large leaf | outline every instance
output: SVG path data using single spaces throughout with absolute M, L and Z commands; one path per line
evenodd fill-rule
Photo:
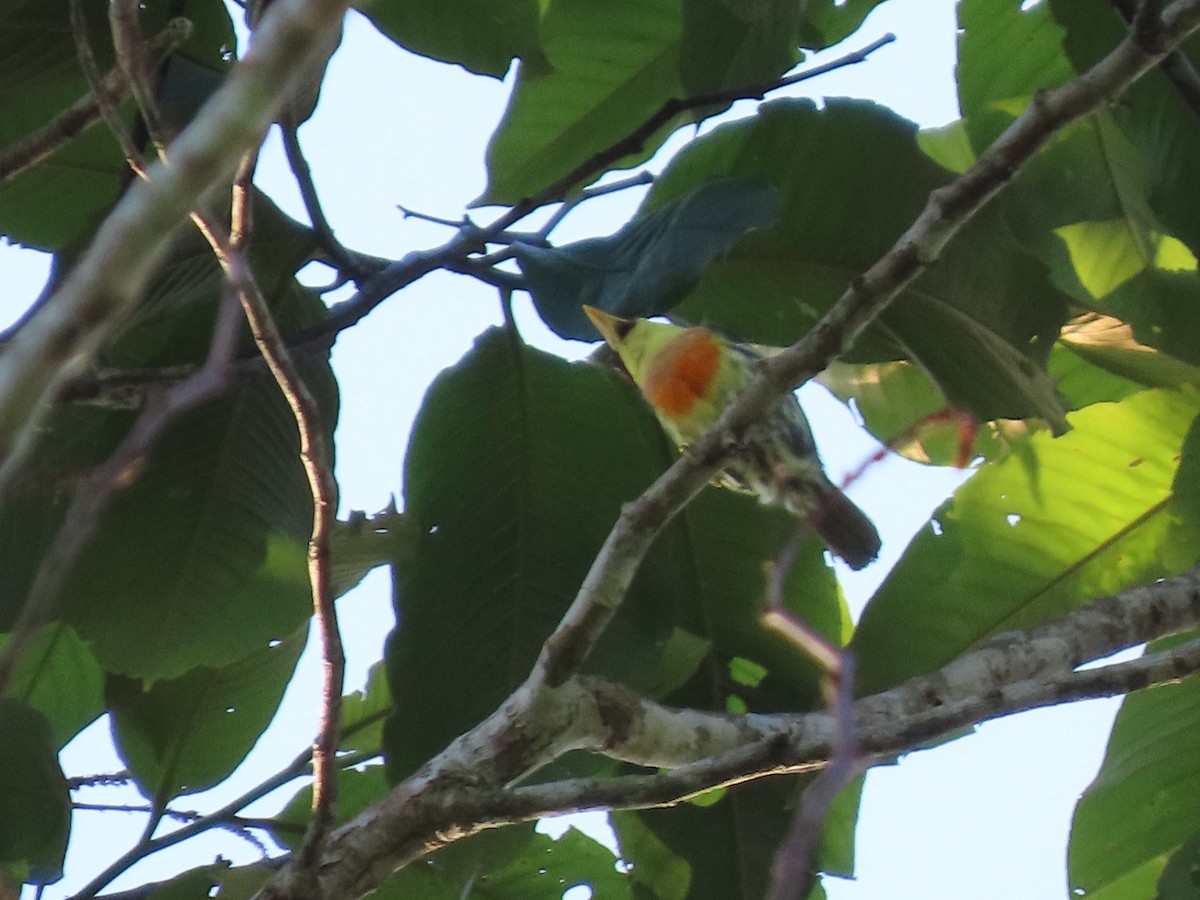
M 1168 857 L 1185 843 L 1200 838 L 1200 827 L 1193 812 L 1200 803 L 1200 679 L 1192 678 L 1127 696 L 1115 721 L 1102 768 L 1076 805 L 1068 854 L 1069 884 L 1089 897 L 1134 896 L 1115 887 L 1127 879 L 1157 875 Z M 1149 653 L 1200 635 L 1194 633 L 1149 645 Z
M 769 188 L 732 181 L 718 181 L 702 185 L 697 190 L 636 219 L 610 237 L 589 239 L 554 249 L 518 244 L 513 249 L 539 314 L 556 333 L 565 338 L 596 342 L 601 336 L 582 311 L 584 303 L 626 318 L 654 316 L 674 305 L 698 281 L 705 267 L 750 229 L 767 225 L 775 218 L 774 196 Z
M 1046 621 L 1099 596 L 1180 571 L 1195 561 L 1199 528 L 1181 522 L 1171 504 L 1174 480 L 1185 435 L 1200 409 L 1200 396 L 1195 391 L 1147 390 L 1116 403 L 1097 403 L 1069 416 L 1073 431 L 1057 439 L 1040 432 L 1001 462 L 986 465 L 935 513 L 929 527 L 921 531 L 864 611 L 852 644 L 859 659 L 859 689 L 867 695 L 937 668 L 993 633 Z
M 568 606 L 624 502 L 638 495 L 675 455 L 637 393 L 609 372 L 585 364 L 572 365 L 524 346 L 511 333 L 486 333 L 469 356 L 439 377 L 429 391 L 414 429 L 405 469 L 406 514 L 420 522 L 425 536 L 412 564 L 397 568 L 398 627 L 388 648 L 388 673 L 397 708 L 385 733 L 391 774 L 400 778 L 492 711 L 528 671 L 542 643 Z M 795 650 L 757 624 L 757 614 L 765 588 L 763 563 L 781 548 L 794 528 L 791 518 L 729 491 L 713 490 L 701 496 L 661 538 L 640 571 L 622 611 L 591 659 L 591 668 L 656 695 L 671 690 L 691 675 L 709 644 L 723 655 L 753 658 L 791 688 L 791 703 L 812 692 L 813 671 Z M 788 584 L 787 602 L 838 640 L 844 619 L 834 583 L 817 546 L 810 545 Z M 726 694 L 715 692 L 708 699 L 722 709 Z
M 1112 110 L 1112 117 L 1134 147 L 1146 180 L 1150 205 L 1167 232 L 1183 240 L 1194 253 L 1200 254 L 1200 215 L 1190 197 L 1191 188 L 1200 176 L 1200 133 L 1193 110 L 1182 99 L 1178 90 L 1157 70 L 1153 70 L 1129 88 Z M 1112 6 L 1099 9 L 1084 0 L 1051 0 L 1050 6 L 1055 18 L 1065 31 L 1063 47 L 1077 72 L 1093 64 L 1128 35 L 1127 27 Z M 1200 44 L 1192 39 L 1180 48 L 1195 66 L 1200 61 Z
M 678 70 L 681 13 L 679 0 L 612 0 L 601 5 L 585 0 L 555 0 L 544 12 L 541 28 L 542 45 L 551 68 L 521 64 L 509 105 L 487 149 L 488 186 L 479 204 L 512 204 L 557 181 L 604 148 L 630 133 L 670 98 L 682 93 Z M 618 165 L 629 166 L 648 158 L 674 126 L 666 127 Z
M 117 197 L 132 175 L 113 137 L 100 124 L 79 136 L 39 164 L 0 188 L 0 232 L 17 242 L 43 249 L 60 249 L 86 229 Z M 47 0 L 36 3 L 8 3 L 0 12 L 0 134 L 0 147 L 7 148 L 90 92 L 80 69 L 69 23 L 68 0 Z M 189 0 L 183 3 L 154 0 L 143 5 L 142 30 L 149 36 L 161 30 L 170 16 L 186 16 L 194 25 L 190 38 L 166 68 L 160 84 L 159 102 L 174 125 L 181 125 L 218 82 L 227 67 L 236 41 L 225 5 L 204 0 Z M 108 25 L 101 6 L 82 4 L 89 13 L 89 38 L 103 68 L 113 62 Z
M 67 783 L 57 760 L 56 743 L 49 724 L 41 714 L 14 700 L 0 698 L 0 863 L 10 871 L 19 870 L 25 880 L 42 884 L 56 881 L 61 876 L 70 825 L 70 802 Z
M 175 677 L 198 665 L 222 666 L 292 632 L 311 612 L 305 550 L 311 519 L 311 498 L 299 461 L 298 439 L 292 414 L 273 383 L 261 378 L 236 393 L 176 420 L 159 440 L 136 481 L 112 499 L 96 534 L 65 584 L 64 616 L 88 642 L 107 670 L 150 679 Z
M 528 65 L 544 67 L 538 32 L 541 9 L 537 0 L 436 0 L 432 2 L 412 2 L 408 0 L 372 0 L 360 4 L 362 13 L 382 32 L 401 46 L 413 52 L 447 62 L 456 63 L 477 74 L 503 78 L 514 58 L 522 58 Z
M 102 515 L 97 532 L 66 581 L 61 601 L 62 612 L 107 670 L 149 679 L 175 677 L 198 665 L 222 666 L 293 632 L 310 612 L 305 546 L 311 527 L 311 493 L 299 460 L 299 440 L 291 409 L 266 373 L 241 378 L 229 392 L 173 420 L 146 457 L 135 466 Z M 0 562 L 0 608 L 6 618 L 23 599 L 58 526 L 76 483 L 113 450 L 133 422 L 134 414 L 120 409 L 67 407 L 50 415 L 33 464 L 0 509 L 0 529 L 9 551 Z M 182 239 L 150 288 L 139 312 L 104 353 L 109 364 L 136 368 L 194 363 L 206 355 L 213 321 L 224 283 L 211 254 L 196 235 Z M 268 203 L 259 201 L 251 261 L 257 279 L 284 329 L 310 324 L 325 312 L 320 300 L 297 284 L 292 273 L 308 259 L 311 240 Z M 332 435 L 337 403 L 327 361 L 304 357 L 299 368 L 322 403 L 324 434 Z
M 857 102 L 831 102 L 821 111 L 808 101 L 781 101 L 764 105 L 757 116 L 716 129 L 681 154 L 655 184 L 643 208 L 652 209 L 715 177 L 741 177 L 774 185 L 779 199 L 779 224 L 752 232 L 707 270 L 696 291 L 677 309 L 684 318 L 718 325 L 751 340 L 772 345 L 788 345 L 807 331 L 848 285 L 888 250 L 922 208 L 930 192 L 947 181 L 949 174 L 932 163 L 917 147 L 912 126 L 878 106 Z M 1066 313 L 1066 298 L 1050 283 L 1045 270 L 1013 241 L 1002 223 L 986 209 L 947 248 L 940 262 L 902 293 L 851 352 L 854 361 L 887 361 L 907 357 L 922 366 L 953 405 L 966 409 L 982 420 L 1037 416 L 1062 425 L 1062 405 L 1042 367 Z
M 104 674 L 97 661 L 72 629 L 59 623 L 45 626 L 22 653 L 5 690 L 5 696 L 18 700 L 45 716 L 52 729 L 56 746 L 61 747 L 104 712 Z M 0 636 L 0 653 L 7 644 L 9 636 Z
M 1200 681 L 1192 678 L 1127 696 L 1115 722 L 1101 769 L 1076 806 L 1068 857 L 1070 884 L 1084 888 L 1089 895 L 1110 899 L 1131 896 L 1129 885 L 1157 878 L 1179 882 L 1180 871 L 1194 855 L 1200 830 L 1192 813 L 1200 797 Z M 1183 445 L 1173 496 L 1174 509 L 1194 529 L 1200 529 L 1200 422 L 1192 427 Z M 1198 631 L 1157 641 L 1147 647 L 1148 654 L 1200 638 Z M 1190 896 L 1163 888 L 1160 897 Z
M 1045 3 L 1029 4 L 1014 0 L 963 0 L 957 5 L 958 25 L 958 63 L 956 71 L 959 100 L 971 145 L 976 153 L 982 152 L 1009 125 L 1016 112 L 1028 103 L 1036 91 L 1060 85 L 1076 74 L 1062 52 L 1061 35 Z
M 113 717 L 113 731 L 118 750 L 142 793 L 161 803 L 174 796 L 204 790 L 224 780 L 238 766 L 273 719 L 306 641 L 307 627 L 286 639 L 266 646 L 223 668 L 197 668 L 179 677 L 148 686 L 132 679 L 112 676 L 106 692 Z

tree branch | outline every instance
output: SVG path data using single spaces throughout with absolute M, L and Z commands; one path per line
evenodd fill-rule
M 229 178 L 244 154 L 254 146 L 302 78 L 304 66 L 326 30 L 338 27 L 347 5 L 346 0 L 279 0 L 264 18 L 253 47 L 171 147 L 172 166 L 154 165 L 147 180 L 135 182 L 97 231 L 93 241 L 58 290 L 28 318 L 0 355 L 0 491 L 14 476 L 31 448 L 38 424 L 63 383 L 82 371 L 130 312 L 180 226 L 207 188 Z
M 840 729 L 831 713 L 735 715 L 666 707 L 599 679 L 575 678 L 538 696 L 537 708 L 505 729 L 501 714 L 515 712 L 512 698 L 501 712 L 458 740 L 368 810 L 333 833 L 317 885 L 289 886 L 275 880 L 258 897 L 356 897 L 378 886 L 390 871 L 442 846 L 486 828 L 590 808 L 631 809 L 673 805 L 703 792 L 777 774 L 798 774 L 820 768 L 834 752 Z M 1124 648 L 1200 626 L 1200 571 L 1200 567 L 1182 575 L 1097 601 L 1055 621 L 1023 631 L 1001 634 L 939 670 L 853 704 L 853 731 L 861 749 L 877 759 L 895 756 L 969 725 L 1031 709 L 1077 700 L 1115 695 L 1175 681 L 1200 671 L 1200 639 L 1139 660 L 1074 672 L 1074 668 Z M 649 767 L 673 769 L 667 773 L 579 779 L 515 787 L 495 781 L 495 771 L 511 772 L 510 755 L 534 766 L 578 748 Z
M 1156 53 L 1128 38 L 1090 70 L 1059 89 L 1043 93 L 961 177 L 932 194 L 925 209 L 893 248 L 853 284 L 805 338 L 764 364 L 752 382 L 702 438 L 637 500 L 626 505 L 558 628 L 546 642 L 531 675 L 489 718 L 460 738 L 375 805 L 331 836 L 317 885 L 298 883 L 287 869 L 258 895 L 271 898 L 358 896 L 377 886 L 385 873 L 438 846 L 482 828 L 526 818 L 562 811 L 562 804 L 545 804 L 547 787 L 504 789 L 531 769 L 568 749 L 538 724 L 560 694 L 579 682 L 573 677 L 619 607 L 644 554 L 664 525 L 719 469 L 741 431 L 762 416 L 773 403 L 843 353 L 894 297 L 934 262 L 946 244 L 1060 128 L 1110 102 L 1200 24 L 1200 0 L 1176 0 L 1161 16 Z M 1066 659 L 1074 661 L 1084 648 L 1111 644 L 1112 632 L 1093 636 L 1074 618 L 1085 638 L 1067 637 L 1033 628 L 1031 645 L 1017 640 L 1004 656 L 1011 686 L 960 699 L 945 694 L 959 670 L 953 663 L 922 691 L 889 692 L 856 704 L 856 733 L 865 752 L 895 752 L 964 723 L 1063 700 L 1063 691 L 1085 689 L 1080 682 L 1054 683 Z M 827 756 L 832 727 L 827 713 L 812 713 L 792 725 L 805 724 L 803 740 L 789 734 L 763 739 L 714 758 L 637 782 L 615 778 L 591 786 L 595 793 L 576 794 L 570 808 L 671 803 L 698 791 L 767 774 L 811 768 Z M 1200 585 L 1195 572 L 1169 584 L 1184 594 L 1184 626 L 1195 624 Z M 1000 669 L 980 665 L 978 652 L 961 662 L 982 678 L 995 678 Z M 1051 669 L 1048 689 L 1018 677 L 1031 666 L 1034 673 Z M 609 733 L 604 750 L 620 756 L 618 735 Z M 632 799 L 624 790 L 641 783 L 645 792 Z M 1178 598 L 1165 584 L 1147 590 Z M 985 654 L 1000 652 L 999 637 L 985 647 Z M 513 224 L 505 216 L 491 226 Z M 1053 657 L 1041 656 L 1048 641 Z M 822 734 L 814 748 L 812 733 Z

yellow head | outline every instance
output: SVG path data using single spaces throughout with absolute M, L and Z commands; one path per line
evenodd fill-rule
M 678 445 L 684 445 L 695 439 L 714 423 L 728 401 L 748 379 L 749 365 L 740 354 L 731 353 L 725 341 L 702 327 L 685 327 L 642 319 L 623 319 L 585 305 L 584 310 L 606 341 L 618 355 L 664 426 Z

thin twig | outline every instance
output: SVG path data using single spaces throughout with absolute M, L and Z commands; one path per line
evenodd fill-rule
M 220 808 L 176 830 L 132 848 L 116 860 L 72 897 L 76 900 L 85 900 L 96 896 L 104 887 L 133 866 L 149 856 L 234 820 L 241 810 L 308 772 L 311 764 L 312 750 L 308 747 L 290 762 L 285 768 Z M 378 758 L 379 750 L 349 754 L 339 761 L 347 768 Z
M 349 252 L 336 238 L 321 205 L 313 178 L 311 169 L 300 144 L 297 127 L 289 124 L 281 126 L 286 157 L 297 184 L 317 242 L 341 273 L 357 283 L 376 270 L 362 268 L 360 259 Z
M 321 428 L 321 410 L 287 350 L 265 300 L 249 268 L 245 251 L 250 229 L 250 200 L 256 153 L 246 156 L 234 180 L 228 235 L 218 222 L 195 210 L 190 217 L 210 244 L 241 305 L 256 345 L 294 414 L 300 437 L 300 455 L 309 483 L 315 511 L 309 544 L 308 561 L 312 600 L 323 649 L 324 671 L 321 724 L 314 751 L 314 788 L 313 817 L 302 858 L 314 858 L 333 820 L 336 801 L 336 772 L 333 764 L 339 731 L 341 690 L 344 677 L 344 655 L 333 602 L 329 547 L 336 507 L 337 486 L 333 476 L 331 452 Z M 152 93 L 144 82 L 141 42 L 136 26 L 137 0 L 120 0 L 110 8 L 114 39 L 119 45 L 119 53 L 152 138 L 165 160 L 161 122 Z M 113 126 L 137 171 L 144 176 L 145 168 L 123 129 L 114 121 Z M 143 840 L 148 840 L 157 826 L 157 817 L 152 817 Z
M 538 231 L 537 236 L 545 241 L 566 216 L 583 202 L 594 198 L 640 186 L 647 186 L 653 183 L 654 177 L 650 171 L 643 170 L 630 177 L 619 179 L 584 189 L 576 195 L 565 200 Z
M 794 900 L 809 895 L 816 878 L 815 855 L 830 808 L 838 795 L 861 771 L 858 753 L 854 712 L 854 683 L 855 661 L 852 653 L 842 650 L 837 654 L 837 671 L 829 673 L 826 691 L 836 725 L 828 765 L 822 769 L 802 793 L 800 804 L 787 834 L 776 851 L 771 872 L 771 883 L 768 893 L 769 900 Z
M 780 635 L 815 662 L 822 672 L 822 687 L 835 725 L 828 764 L 803 791 L 800 803 L 787 834 L 775 852 L 768 900 L 788 900 L 808 895 L 817 876 L 813 860 L 829 809 L 840 791 L 860 772 L 853 710 L 855 661 L 853 654 L 833 644 L 806 622 L 786 610 L 782 602 L 784 586 L 794 567 L 800 547 L 811 534 L 806 523 L 800 523 L 794 535 L 773 567 L 769 584 L 767 607 L 761 618 L 764 626 Z
M 117 63 L 125 73 L 132 93 L 157 155 L 162 157 L 168 140 L 149 79 L 150 67 L 146 44 L 142 37 L 139 21 L 141 0 L 112 0 L 109 4 L 109 21 Z
M 91 90 L 98 112 L 121 149 L 131 170 L 143 180 L 146 176 L 146 165 L 142 153 L 133 141 L 117 107 L 116 99 L 103 90 L 102 79 L 94 54 L 87 36 L 87 24 L 82 0 L 70 0 L 70 21 L 78 62 Z M 126 69 L 119 65 L 125 78 L 128 89 L 133 92 L 133 85 Z
M 344 653 L 333 601 L 330 544 L 337 503 L 337 487 L 333 472 L 331 449 L 323 430 L 321 409 L 288 351 L 264 297 L 244 260 L 244 254 L 232 253 L 227 259 L 227 274 L 238 295 L 256 345 L 292 411 L 299 432 L 300 456 L 309 484 L 314 508 L 308 551 L 308 567 L 314 613 L 322 646 L 323 672 L 320 726 L 313 753 L 314 781 L 312 819 L 299 857 L 301 866 L 315 864 L 336 814 L 336 755 L 340 726 L 340 708 L 345 666 Z M 252 167 L 248 164 L 235 184 L 233 222 L 239 240 L 249 231 L 242 224 L 248 218 L 249 174 Z

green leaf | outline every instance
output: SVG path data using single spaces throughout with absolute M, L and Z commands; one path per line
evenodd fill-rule
M 753 3 L 730 3 L 725 0 L 683 0 L 682 35 L 679 66 L 682 84 L 687 94 L 695 95 L 768 83 L 776 79 L 799 62 L 800 25 L 805 11 L 800 4 L 775 0 Z
M 1061 34 L 1046 3 L 1025 4 L 1011 0 L 963 0 L 957 7 L 959 29 L 957 79 L 959 98 L 972 148 L 978 154 L 993 142 L 1037 91 L 1065 83 L 1076 75 L 1061 49 Z
M 406 514 L 421 524 L 424 536 L 412 565 L 397 567 L 397 630 L 389 641 L 387 672 L 397 708 L 385 731 L 390 774 L 402 778 L 453 738 L 491 713 L 529 670 L 543 642 L 566 609 L 625 502 L 637 496 L 676 455 L 637 392 L 610 372 L 585 364 L 571 364 L 523 346 L 510 334 L 491 330 L 462 362 L 443 373 L 430 389 L 414 428 L 405 468 Z M 766 584 L 763 566 L 795 532 L 792 518 L 730 491 L 713 489 L 700 496 L 659 539 L 638 574 L 622 610 L 590 660 L 588 668 L 660 696 L 688 678 L 710 644 L 721 654 L 749 658 L 772 670 L 792 706 L 815 694 L 813 666 L 793 648 L 757 622 Z M 787 583 L 784 603 L 839 640 L 844 610 L 820 547 L 810 541 Z M 707 700 L 722 709 L 725 693 L 709 691 Z
M 104 712 L 104 674 L 98 663 L 74 631 L 62 624 L 51 624 L 44 627 L 22 653 L 5 691 L 6 697 L 18 700 L 45 716 L 52 729 L 57 747 L 65 746 L 75 735 Z M 8 643 L 9 636 L 0 637 L 0 653 Z
M 197 668 L 179 677 L 146 686 L 132 679 L 111 676 L 107 692 L 114 723 L 113 730 L 117 748 L 141 790 L 150 799 L 161 802 L 178 795 L 204 790 L 224 780 L 242 761 L 274 717 L 308 636 L 306 627 L 285 640 L 272 644 L 222 668 Z
M 1083 889 L 1089 897 L 1151 865 L 1151 871 L 1185 843 L 1200 840 L 1194 809 L 1200 801 L 1200 680 L 1192 678 L 1126 696 L 1115 722 L 1101 770 L 1076 805 L 1068 853 L 1069 885 Z M 1149 644 L 1147 653 L 1156 652 L 1200 636 L 1197 632 Z
M 535 67 L 545 67 L 538 35 L 541 7 L 538 0 L 462 0 L 415 2 L 411 0 L 371 0 L 358 4 L 359 10 L 385 35 L 406 49 L 418 54 L 462 66 L 469 71 L 499 79 L 505 76 L 513 59 L 519 57 Z
M 197 665 L 222 666 L 293 632 L 311 613 L 305 546 L 311 523 L 311 497 L 299 460 L 298 439 L 291 411 L 273 383 L 261 378 L 229 395 L 176 419 L 158 441 L 133 485 L 113 497 L 98 530 L 66 583 L 63 600 L 64 618 L 79 632 L 108 671 L 149 679 L 177 677 Z
M 381 746 L 383 721 L 392 704 L 383 663 L 379 661 L 370 668 L 366 686 L 363 691 L 352 692 L 342 698 L 342 736 L 338 749 L 346 751 L 371 751 Z
M 337 773 L 338 802 L 336 824 L 344 823 L 384 797 L 390 788 L 381 765 L 366 765 L 353 768 L 340 768 Z M 279 844 L 294 851 L 302 845 L 305 833 L 311 818 L 312 796 L 312 785 L 308 784 L 301 788 L 276 816 L 272 824 L 272 835 Z
M 10 866 L 19 865 L 27 871 L 27 881 L 38 884 L 52 883 L 60 878 L 70 827 L 71 806 L 67 783 L 58 762 L 55 739 L 49 723 L 40 713 L 15 700 L 0 698 L 0 863 Z
M 713 324 L 755 342 L 783 346 L 802 336 L 858 276 L 887 251 L 949 174 L 932 163 L 916 145 L 913 127 L 882 108 L 862 102 L 833 101 L 820 111 L 809 101 L 780 101 L 763 105 L 757 116 L 726 125 L 691 143 L 655 184 L 642 208 L 653 209 L 713 178 L 738 177 L 774 185 L 779 199 L 779 223 L 747 234 L 728 254 L 708 267 L 700 285 L 677 310 L 686 319 Z M 1042 367 L 1067 311 L 1066 298 L 1049 281 L 1046 270 L 1013 240 L 1002 223 L 986 208 L 947 248 L 941 260 L 897 298 L 848 355 L 853 362 L 882 362 L 907 357 L 924 368 L 952 405 L 969 410 L 980 420 L 1037 416 L 1062 426 L 1062 404 Z M 886 202 L 880 202 L 879 184 L 888 185 Z
M 277 873 L 270 865 L 232 867 L 226 860 L 214 864 L 195 868 L 182 873 L 171 880 L 159 883 L 148 895 L 149 900 L 248 900 Z
M 1197 893 L 1197 874 L 1200 870 L 1200 835 L 1186 843 L 1172 854 L 1158 880 L 1155 900 L 1195 900 Z M 1156 859 L 1149 865 L 1154 866 L 1160 865 L 1160 860 Z
M 1121 285 L 1101 304 L 1101 308 L 1128 323 L 1140 343 L 1160 351 L 1193 367 L 1200 366 L 1200 276 L 1196 271 L 1163 271 L 1159 269 L 1146 269 Z
M 859 690 L 869 695 L 941 666 L 990 635 L 1052 619 L 1095 598 L 1183 570 L 1194 561 L 1199 531 L 1183 523 L 1171 504 L 1173 485 L 1185 436 L 1200 409 L 1197 391 L 1147 390 L 1116 403 L 1097 403 L 1069 416 L 1073 431 L 1057 439 L 1040 432 L 1002 461 L 986 465 L 935 513 L 929 527 L 921 531 L 865 609 L 852 644 L 859 662 Z
M 550 67 L 521 64 L 509 105 L 487 149 L 488 187 L 476 205 L 513 204 L 560 179 L 600 151 L 630 133 L 669 99 L 682 93 L 677 67 L 682 23 L 680 0 L 613 0 L 599 5 L 589 0 L 554 0 L 545 10 L 541 24 L 541 42 Z M 615 166 L 628 167 L 648 158 L 679 122 L 662 129 Z
M 871 11 L 884 0 L 812 0 L 802 5 L 807 25 L 802 30 L 802 45 L 814 49 L 821 49 L 840 42 L 856 31 Z
M 404 900 L 418 897 L 422 900 L 455 900 L 467 896 L 488 898 L 492 900 L 559 900 L 568 889 L 579 884 L 591 886 L 593 897 L 620 900 L 631 898 L 630 878 L 616 868 L 616 859 L 608 849 L 573 827 L 557 839 L 533 832 L 531 826 L 510 826 L 495 832 L 486 832 L 454 844 L 401 870 L 372 895 L 379 900 Z M 463 855 L 464 849 L 486 847 L 484 854 Z M 494 837 L 511 835 L 507 843 L 498 846 Z
M 665 845 L 635 812 L 618 811 L 610 813 L 610 821 L 618 838 L 621 859 L 630 865 L 632 877 L 644 886 L 656 900 L 683 900 L 687 897 L 691 879 L 691 867 Z
M 755 781 L 730 789 L 718 803 L 706 806 L 683 804 L 672 808 L 615 813 L 611 819 L 622 848 L 628 840 L 634 850 L 645 845 L 644 831 L 648 830 L 660 846 L 670 853 L 676 867 L 685 864 L 690 868 L 686 897 L 692 900 L 758 900 L 765 895 L 774 852 L 791 821 L 794 810 L 788 808 L 789 801 L 794 800 L 797 779 Z
M 1200 215 L 1190 197 L 1192 187 L 1200 176 L 1200 134 L 1197 130 L 1194 112 L 1165 77 L 1156 69 L 1134 83 L 1112 107 L 1112 118 L 1134 150 L 1135 169 L 1127 159 L 1120 162 L 1123 169 L 1143 173 L 1149 204 L 1165 232 L 1179 238 L 1196 254 L 1200 254 Z M 1099 9 L 1085 0 L 1051 0 L 1050 7 L 1056 20 L 1065 31 L 1063 46 L 1076 71 L 1082 71 L 1108 53 L 1128 35 L 1128 27 L 1112 7 Z M 1187 42 L 1179 49 L 1193 65 L 1200 63 L 1200 54 L 1194 42 Z
M 922 151 L 936 163 L 949 171 L 959 174 L 965 172 L 976 159 L 967 134 L 965 120 L 961 119 L 942 127 L 921 129 L 917 134 L 916 139 Z
M 346 521 L 338 520 L 335 524 L 331 540 L 331 565 L 334 597 L 341 597 L 359 584 L 369 572 L 380 566 L 395 562 L 403 563 L 412 558 L 417 533 L 405 516 L 392 508 L 370 517 L 355 510 Z
M 112 496 L 96 531 L 64 585 L 62 612 L 107 670 L 150 680 L 179 676 L 198 665 L 220 667 L 293 632 L 312 612 L 305 551 L 313 517 L 310 489 L 299 458 L 299 438 L 291 409 L 267 373 L 241 379 L 232 390 L 172 420 L 144 459 L 128 471 L 127 485 Z M 138 312 L 104 353 L 106 364 L 137 369 L 194 364 L 205 357 L 224 282 L 210 250 L 196 234 L 174 244 L 171 258 L 155 278 Z M 108 455 L 133 422 L 130 412 L 68 409 L 55 411 L 37 451 L 44 471 L 26 481 L 25 493 L 0 514 L 0 529 L 11 529 L 21 549 L 12 576 L 20 598 L 47 548 L 69 496 L 65 489 Z M 255 276 L 282 329 L 311 325 L 326 313 L 320 298 L 297 284 L 293 273 L 310 258 L 312 238 L 261 197 L 255 204 L 255 238 L 250 256 Z M 327 361 L 319 356 L 300 359 L 299 370 L 322 405 L 322 432 L 329 441 L 336 423 L 336 391 Z
M 103 124 L 97 124 L 12 181 L 0 185 L 0 232 L 15 242 L 45 250 L 62 248 L 81 235 L 118 197 L 131 175 L 120 149 Z M 0 120 L 0 147 L 7 148 L 90 92 L 79 66 L 70 27 L 67 0 L 46 0 L 36 3 L 8 3 L 0 12 L 0 106 L 6 113 Z M 186 16 L 194 25 L 191 36 L 165 68 L 157 99 L 175 125 L 193 110 L 226 71 L 236 41 L 225 5 L 202 0 L 179 3 L 155 0 L 144 5 L 141 26 L 147 36 L 161 31 L 170 16 Z M 101 7 L 85 4 L 89 22 L 88 36 L 102 70 L 113 64 L 109 27 Z M 132 104 L 125 105 L 127 122 L 132 120 Z
M 1056 379 L 1062 392 L 1076 408 L 1102 400 L 1120 400 L 1144 387 L 1179 387 L 1185 385 L 1200 385 L 1200 369 L 1138 342 L 1130 325 L 1110 316 L 1087 314 L 1069 323 L 1063 330 L 1059 348 L 1063 351 L 1056 362 L 1053 356 L 1049 371 Z M 1067 357 L 1074 357 L 1084 363 L 1071 363 Z
M 561 337 L 595 342 L 600 336 L 581 309 L 584 303 L 626 318 L 655 316 L 674 305 L 696 283 L 709 263 L 723 253 L 748 230 L 770 224 L 776 213 L 772 189 L 728 179 L 700 185 L 696 190 L 630 222 L 611 237 L 589 239 L 555 249 L 516 244 L 513 248 L 540 316 Z

